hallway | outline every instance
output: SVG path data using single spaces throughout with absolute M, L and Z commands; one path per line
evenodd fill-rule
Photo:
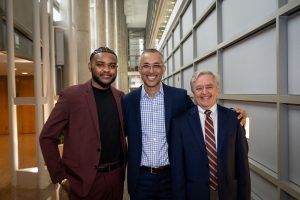
M 30 168 L 36 166 L 36 151 L 35 138 L 35 134 L 19 134 L 18 142 L 19 150 L 19 168 L 21 169 L 26 168 Z M 9 135 L 0 135 L 0 175 L 1 179 L 0 184 L 0 188 L 7 187 L 10 183 L 10 173 L 9 173 L 11 160 L 9 145 Z
M 37 189 L 19 189 L 12 187 L 6 186 L 8 187 L 2 188 L 0 190 L 0 199 L 3 200 L 66 200 L 68 199 L 65 193 L 58 188 L 57 187 L 59 186 L 54 185 L 50 185 L 46 188 L 41 190 Z
M 0 200 L 64 200 L 68 199 L 66 193 L 60 189 L 59 185 L 50 184 L 47 188 L 43 189 L 23 189 L 12 187 L 10 186 L 11 182 L 10 165 L 11 160 L 10 159 L 11 157 L 9 153 L 9 135 L 5 135 L 1 134 L 0 137 Z M 20 168 L 27 168 L 36 166 L 36 157 L 35 134 L 19 134 L 19 160 Z M 125 185 L 124 192 L 124 200 L 128 200 L 129 198 L 126 193 L 127 193 L 127 189 Z
M 12 187 L 10 186 L 11 182 L 10 166 L 11 158 L 10 154 L 9 145 L 9 135 L 0 135 L 0 195 L 0 199 L 7 200 L 18 200 L 47 199 L 56 200 L 61 199 L 59 200 L 67 199 L 66 195 L 63 191 L 59 190 L 58 186 L 50 184 L 47 188 L 42 190 L 36 189 L 23 189 Z M 36 155 L 35 149 L 36 151 L 35 140 L 35 134 L 19 134 L 19 164 L 20 168 L 26 168 L 36 166 Z

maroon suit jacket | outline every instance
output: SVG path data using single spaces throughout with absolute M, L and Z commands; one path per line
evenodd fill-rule
M 96 104 L 92 87 L 91 80 L 83 84 L 72 86 L 62 91 L 58 100 L 48 119 L 43 128 L 39 139 L 41 148 L 52 182 L 55 183 L 62 181 L 64 178 L 68 178 L 71 184 L 72 192 L 80 196 L 84 196 L 88 194 L 96 175 L 96 167 L 99 163 L 101 151 L 99 131 L 100 129 L 98 119 Z M 126 159 L 127 146 L 126 148 L 123 114 L 123 110 L 121 102 L 121 98 L 124 94 L 124 93 L 112 87 L 111 88 L 118 108 L 120 123 L 120 135 L 124 157 Z M 58 148 L 58 138 L 61 132 L 64 132 L 64 145 L 62 159 L 60 156 Z M 125 160 L 124 162 L 124 178 L 125 176 Z

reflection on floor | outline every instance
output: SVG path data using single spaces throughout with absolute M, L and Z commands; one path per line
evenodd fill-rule
M 5 187 L 9 185 L 10 181 L 10 163 L 9 142 L 8 138 L 9 139 L 8 135 L 0 135 L 0 190 Z
M 43 189 L 21 189 L 19 188 L 17 189 L 13 187 L 7 187 L 0 189 L 0 199 L 7 200 L 68 200 L 67 195 L 62 189 L 61 190 L 59 185 L 55 185 L 51 184 L 47 188 Z
M 10 146 L 9 135 L 0 135 L 0 199 L 3 200 L 64 200 L 68 199 L 66 193 L 60 188 L 58 184 L 55 185 L 51 184 L 45 189 L 24 189 L 12 187 L 11 186 L 10 161 L 11 162 L 10 150 Z M 19 168 L 28 168 L 36 166 L 36 153 L 35 134 L 20 134 L 18 139 L 19 153 Z M 127 192 L 126 194 L 127 189 L 125 185 L 124 192 L 124 200 L 128 200 L 129 198 Z

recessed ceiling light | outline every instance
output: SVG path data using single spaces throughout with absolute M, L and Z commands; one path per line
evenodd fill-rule
M 28 73 L 26 72 L 22 72 L 22 75 L 28 75 Z

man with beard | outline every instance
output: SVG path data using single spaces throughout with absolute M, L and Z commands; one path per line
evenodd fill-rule
M 60 183 L 62 187 L 68 194 L 70 199 L 93 199 L 122 200 L 125 171 L 126 147 L 121 99 L 124 93 L 111 86 L 117 75 L 117 56 L 111 49 L 104 47 L 100 47 L 91 54 L 88 67 L 92 75 L 92 79 L 85 83 L 69 87 L 62 91 L 58 100 L 47 121 L 44 126 L 40 135 L 40 145 L 51 179 L 53 183 Z M 59 135 L 64 133 L 64 145 L 62 157 L 59 154 L 58 147 Z

